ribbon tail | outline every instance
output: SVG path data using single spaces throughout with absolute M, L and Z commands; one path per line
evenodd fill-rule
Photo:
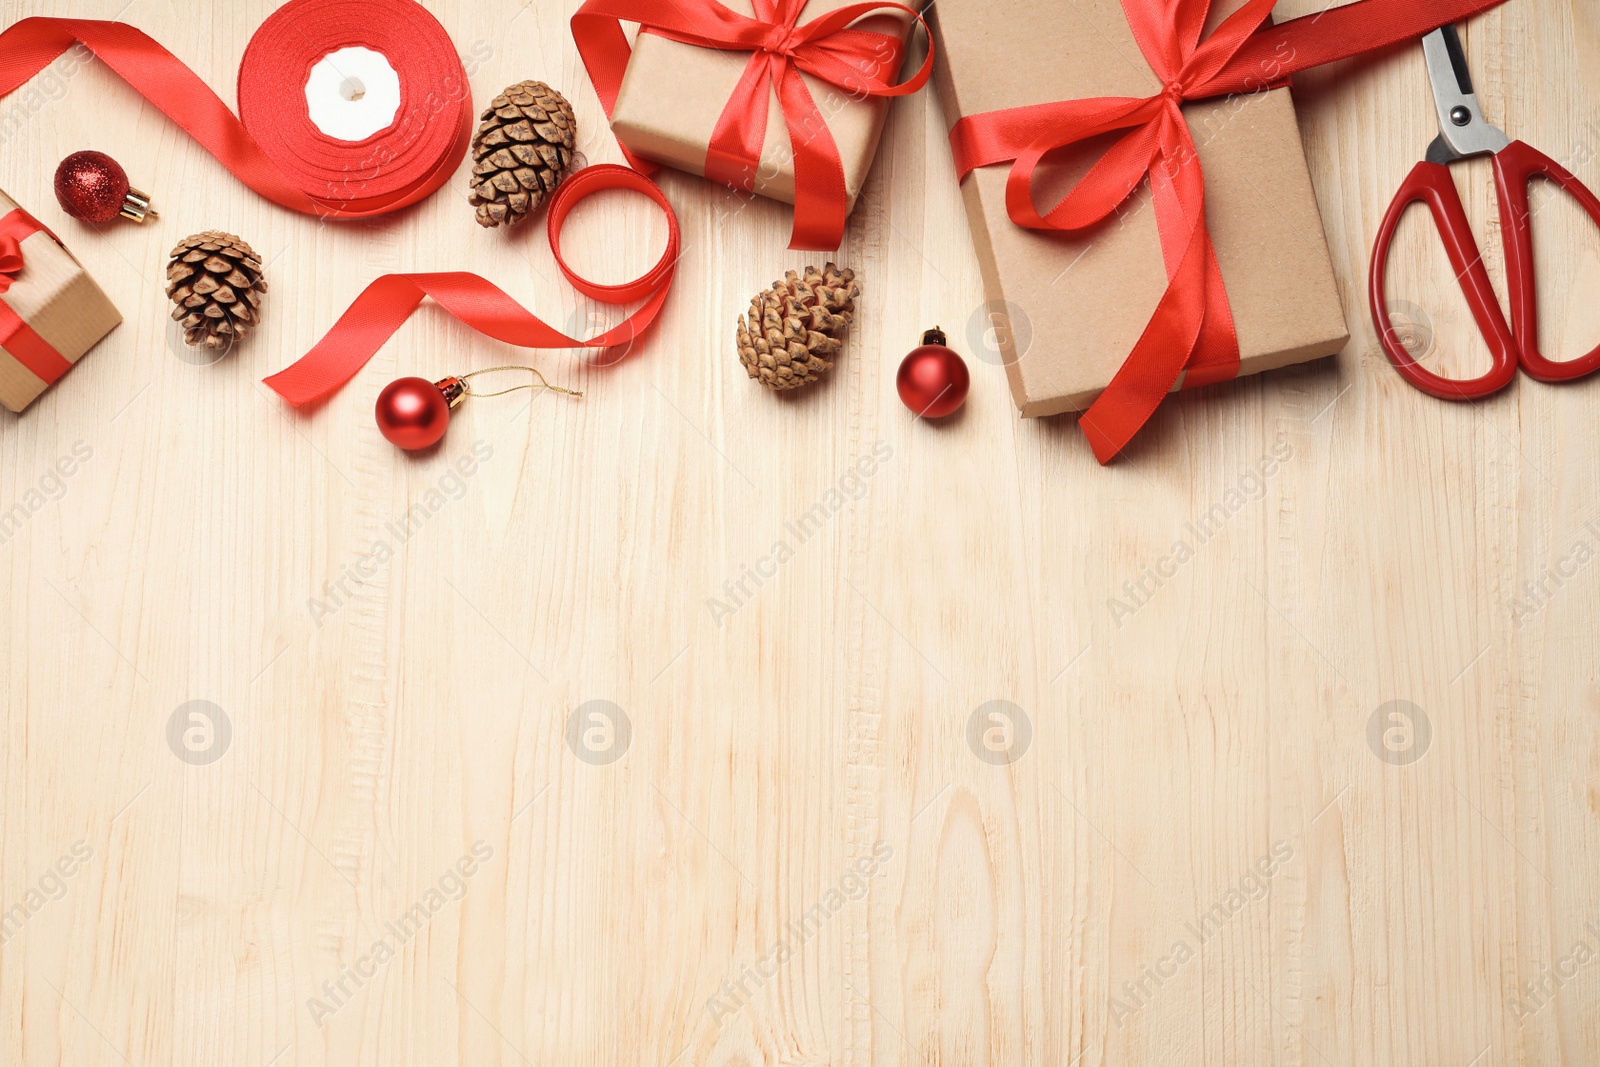
M 848 198 L 842 160 L 828 126 L 798 71 L 789 65 L 780 79 L 778 89 L 793 151 L 796 189 L 793 230 L 789 247 L 793 250 L 832 251 L 842 244 L 847 218 Z
M 1184 258 L 1134 350 L 1103 393 L 1080 418 L 1080 426 L 1101 465 L 1107 464 L 1137 435 L 1169 393 L 1194 352 L 1206 319 L 1205 258 L 1211 245 L 1203 224 L 1194 226 Z
M 769 86 L 778 75 L 774 69 L 783 62 L 777 57 L 757 52 L 753 53 L 710 138 L 705 168 L 707 178 L 748 194 L 753 192 L 767 130 Z
M 1206 243 L 1206 306 L 1204 322 L 1193 354 L 1185 368 L 1182 388 L 1186 390 L 1233 380 L 1239 376 L 1240 353 L 1235 322 L 1214 247 L 1208 236 Z
M 265 379 L 264 383 L 292 405 L 301 406 L 322 399 L 336 391 L 357 374 L 389 337 L 395 333 L 427 295 L 414 276 L 385 275 L 369 285 L 325 336 L 299 360 L 282 371 Z

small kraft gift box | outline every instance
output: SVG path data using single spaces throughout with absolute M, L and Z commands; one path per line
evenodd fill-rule
M 1102 224 L 1073 233 L 1046 232 L 1017 225 L 1008 209 L 1008 169 L 981 165 L 963 178 L 963 195 L 986 289 L 985 328 L 1005 363 L 1015 401 L 1024 418 L 1087 410 L 1107 390 L 1147 331 L 1172 277 L 1164 266 L 1164 241 L 1153 177 Z M 1194 365 L 1178 375 L 1173 390 L 1331 356 L 1347 346 L 1349 334 L 1289 92 L 1268 61 L 1255 91 L 1183 104 L 1182 111 L 1204 179 L 1204 217 L 1237 338 L 1238 361 L 1197 375 Z M 1120 0 L 1042 0 L 997 4 L 979 0 L 941 0 L 929 11 L 940 61 L 934 76 L 949 124 L 987 112 L 1092 98 L 1143 99 L 1162 96 L 1164 86 L 1147 61 Z M 1056 204 L 1116 142 L 1102 137 L 1039 159 L 1030 184 L 1037 204 Z M 1207 34 L 1246 0 L 1214 0 L 1207 21 Z M 1125 431 L 1095 443 L 1103 463 L 1128 435 Z M 1158 161 L 1172 187 L 1190 176 L 1176 173 L 1187 161 Z
M 0 191 L 0 404 L 19 414 L 68 371 L 122 320 L 120 313 L 64 245 L 4 193 Z
M 891 98 L 916 91 L 928 78 L 931 65 L 897 84 L 907 40 L 923 0 L 867 5 L 855 0 L 588 0 L 573 19 L 573 32 L 617 138 L 631 160 L 657 163 L 719 181 L 762 197 L 796 205 L 795 248 L 832 250 L 842 242 L 844 222 L 856 204 L 876 154 Z M 618 21 L 642 24 L 630 51 Z

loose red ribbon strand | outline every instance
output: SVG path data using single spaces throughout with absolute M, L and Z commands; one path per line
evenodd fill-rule
M 706 177 L 748 191 L 761 164 L 771 89 L 776 92 L 788 130 L 796 177 L 795 219 L 790 248 L 832 250 L 841 245 L 846 219 L 847 195 L 841 157 L 823 116 L 800 74 L 805 73 L 856 98 L 905 96 L 921 89 L 932 72 L 932 48 L 918 72 L 904 83 L 895 83 L 904 47 L 896 37 L 850 27 L 869 14 L 898 10 L 926 24 L 914 9 L 897 2 L 861 2 L 836 9 L 802 25 L 798 21 L 807 0 L 754 0 L 755 17 L 744 16 L 713 0 L 588 0 L 572 18 L 572 33 L 608 118 L 612 115 L 631 53 L 621 22 L 639 23 L 642 31 L 709 49 L 751 52 L 749 62 L 714 131 L 707 153 Z M 646 174 L 654 167 L 624 150 L 630 163 Z
M 640 173 L 618 165 L 600 165 L 582 169 L 561 185 L 549 206 L 549 240 L 560 271 L 577 290 L 594 299 L 613 304 L 646 301 L 626 321 L 596 337 L 584 340 L 569 337 L 539 319 L 492 283 L 471 273 L 394 274 L 378 278 L 362 293 L 318 344 L 294 364 L 264 382 L 294 406 L 316 402 L 334 393 L 359 372 L 383 344 L 400 328 L 426 297 L 475 330 L 506 343 L 529 348 L 613 348 L 629 344 L 653 323 L 668 297 L 680 254 L 681 236 L 678 221 L 666 197 L 656 185 Z M 569 214 L 584 198 L 610 188 L 641 192 L 661 207 L 668 221 L 668 240 L 660 261 L 639 279 L 619 285 L 601 285 L 578 276 L 561 256 L 560 233 Z
M 414 0 L 291 0 L 258 29 L 240 66 L 238 91 L 242 118 L 234 115 L 210 87 L 159 43 L 132 26 L 117 22 L 43 17 L 26 18 L 0 33 L 0 98 L 12 93 L 79 42 L 182 128 L 251 189 L 285 208 L 312 215 L 351 218 L 384 215 L 422 200 L 443 186 L 466 153 L 473 114 L 465 72 L 443 27 Z M 357 43 L 383 53 L 401 74 L 404 101 L 392 127 L 360 143 L 338 141 L 317 131 L 305 113 L 303 90 L 308 69 L 330 51 Z
M 1037 104 L 969 116 L 956 123 L 950 136 L 961 179 L 979 167 L 1011 162 L 1006 193 L 1008 214 L 1017 225 L 1036 230 L 1082 232 L 1104 221 L 1146 181 L 1150 181 L 1169 284 L 1141 338 L 1107 388 L 1079 421 L 1100 463 L 1108 463 L 1138 433 L 1183 374 L 1186 388 L 1234 378 L 1239 364 L 1238 339 L 1205 219 L 1204 181 L 1195 144 L 1180 107 L 1187 102 L 1280 86 L 1298 71 L 1394 45 L 1499 5 L 1505 0 L 1368 0 L 1265 27 L 1277 0 L 1249 0 L 1204 41 L 1200 40 L 1213 0 L 1121 0 L 1134 37 L 1165 89 L 1151 98 L 1097 98 Z M 1052 151 L 1116 131 L 1128 131 L 1054 207 L 1042 212 L 1033 199 L 1032 180 L 1039 163 Z

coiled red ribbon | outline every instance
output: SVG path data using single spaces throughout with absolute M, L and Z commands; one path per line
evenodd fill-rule
M 118 22 L 38 17 L 24 19 L 0 33 L 0 98 L 13 92 L 79 41 L 189 134 L 251 189 L 288 209 L 319 216 L 366 217 L 389 213 L 424 199 L 446 183 L 468 148 L 473 114 L 468 81 L 448 34 L 433 16 L 413 0 L 291 0 L 267 19 L 253 37 L 238 70 L 239 118 L 193 71 L 145 33 Z M 400 77 L 402 102 L 393 126 L 359 142 L 339 141 L 322 133 L 310 121 L 304 90 L 310 69 L 328 53 L 354 45 L 383 53 Z
M 561 272 L 577 290 L 594 299 L 613 304 L 646 301 L 627 320 L 593 339 L 571 338 L 549 326 L 487 280 L 471 273 L 392 274 L 377 279 L 358 297 L 330 331 L 299 361 L 264 382 L 295 406 L 329 397 L 351 379 L 411 315 L 425 297 L 431 297 L 448 313 L 478 331 L 503 342 L 527 348 L 614 348 L 629 344 L 655 320 L 667 298 L 680 255 L 681 237 L 678 221 L 664 193 L 644 175 L 619 165 L 599 165 L 580 170 L 560 186 L 549 207 L 548 229 L 551 248 Z M 668 240 L 660 261 L 638 280 L 618 285 L 603 285 L 583 279 L 571 269 L 561 255 L 560 234 L 566 218 L 582 199 L 610 188 L 641 192 L 661 207 L 668 221 Z
M 775 89 L 789 133 L 796 179 L 795 219 L 790 248 L 832 250 L 841 245 L 846 221 L 847 195 L 841 157 L 824 118 L 800 75 L 802 71 L 855 97 L 897 97 L 918 91 L 927 81 L 933 65 L 932 49 L 918 72 L 905 83 L 895 84 L 903 51 L 902 41 L 889 35 L 849 27 L 871 13 L 898 10 L 923 20 L 915 10 L 897 2 L 862 2 L 839 8 L 802 25 L 797 22 L 807 0 L 754 0 L 755 17 L 744 16 L 713 0 L 587 0 L 571 20 L 574 39 L 608 117 L 612 114 L 631 53 L 620 22 L 640 23 L 642 31 L 705 48 L 752 52 L 750 60 L 713 133 L 707 154 L 706 177 L 749 192 L 759 168 L 769 109 L 769 86 Z M 654 167 L 626 152 L 629 162 L 642 172 L 652 174 Z
M 1185 389 L 1236 377 L 1240 347 L 1205 219 L 1204 181 L 1194 142 L 1180 108 L 1184 102 L 1281 86 L 1296 72 L 1409 40 L 1505 2 L 1501 0 L 1367 0 L 1263 28 L 1277 0 L 1250 0 L 1201 43 L 1212 0 L 1122 0 L 1123 9 L 1143 53 L 1165 89 L 1151 98 L 1098 98 L 1038 104 L 965 117 L 950 132 L 958 172 L 963 179 L 975 168 L 1011 161 L 1007 190 L 1007 213 L 1017 225 L 1036 230 L 1079 232 L 1105 221 L 1148 178 L 1151 185 L 1169 284 L 1144 333 L 1106 390 L 1079 420 L 1099 462 L 1107 463 L 1138 433 L 1185 371 Z M 1119 130 L 1128 131 L 1057 205 L 1042 213 L 1034 203 L 1030 181 L 1039 162 L 1048 152 Z
M 53 384 L 71 369 L 72 364 L 44 339 L 4 300 L 0 298 L 0 347 L 47 385 Z M 25 211 L 16 208 L 0 219 L 0 294 L 7 293 L 25 270 L 25 259 L 21 247 L 22 242 L 36 233 L 44 232 L 54 241 L 56 236 Z

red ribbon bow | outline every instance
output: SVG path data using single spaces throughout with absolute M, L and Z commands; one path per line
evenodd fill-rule
M 1151 186 L 1169 284 L 1144 333 L 1108 387 L 1079 421 L 1099 461 L 1106 464 L 1138 433 L 1183 374 L 1185 389 L 1227 380 L 1237 375 L 1240 346 L 1206 222 L 1203 175 L 1181 105 L 1186 102 L 1276 87 L 1301 70 L 1420 37 L 1438 27 L 1499 5 L 1505 0 L 1367 0 L 1263 28 L 1277 0 L 1249 0 L 1202 43 L 1201 36 L 1214 0 L 1121 0 L 1135 40 L 1165 89 L 1150 98 L 1098 98 L 1039 104 L 969 116 L 956 123 L 950 136 L 961 179 L 976 168 L 1011 161 L 1006 200 L 1013 222 L 1028 229 L 1079 232 L 1105 221 L 1148 179 Z M 1034 203 L 1030 181 L 1038 164 L 1049 152 L 1118 130 L 1128 130 L 1058 204 L 1042 214 Z
M 0 219 L 0 295 L 5 294 L 18 279 L 25 265 L 25 261 L 21 248 L 21 241 L 38 229 L 37 223 L 32 229 L 27 229 L 27 222 L 33 221 L 19 209 Z
M 796 180 L 795 220 L 790 248 L 832 250 L 842 243 L 848 200 L 841 157 L 822 114 L 800 74 L 808 74 L 857 98 L 902 96 L 918 91 L 929 79 L 933 58 L 931 52 L 916 75 L 904 83 L 894 84 L 903 52 L 901 40 L 887 34 L 850 28 L 851 24 L 872 13 L 899 9 L 923 21 L 913 9 L 897 2 L 861 2 L 842 7 L 802 25 L 797 21 L 808 0 L 753 0 L 756 17 L 742 15 L 713 0 L 588 0 L 572 18 L 572 34 L 609 119 L 613 111 L 631 53 L 620 22 L 639 22 L 643 31 L 704 48 L 752 52 L 740 81 L 720 117 L 709 144 L 705 176 L 747 192 L 752 190 L 766 134 L 770 85 L 776 92 L 789 133 Z M 630 163 L 646 174 L 654 169 L 623 149 Z
M 0 347 L 46 384 L 52 384 L 71 369 L 71 364 L 52 346 L 41 337 L 4 300 L 0 300 Z M 0 294 L 6 294 L 19 279 L 26 266 L 21 243 L 35 233 L 44 232 L 54 240 L 55 235 L 19 207 L 0 218 Z

